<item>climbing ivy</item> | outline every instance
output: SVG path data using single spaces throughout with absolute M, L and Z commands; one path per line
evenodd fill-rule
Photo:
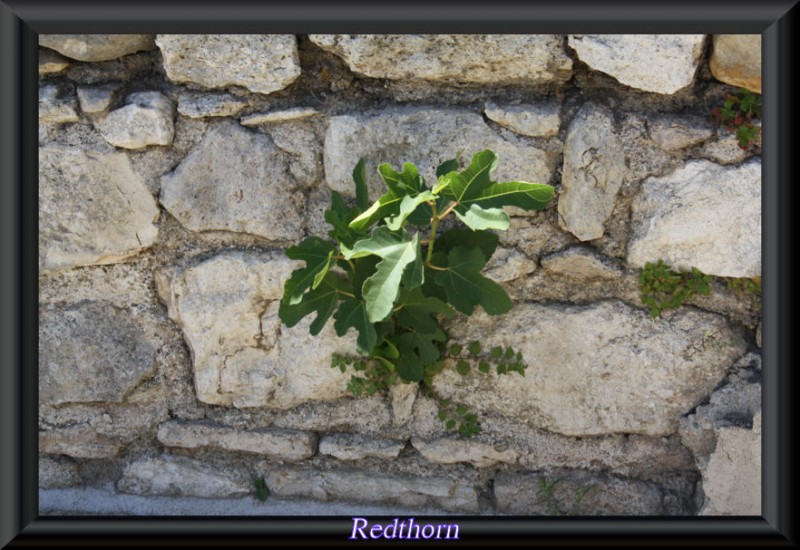
M 353 170 L 356 200 L 351 207 L 338 192 L 333 192 L 331 206 L 324 215 L 330 225 L 329 238 L 309 237 L 286 250 L 287 257 L 306 262 L 286 281 L 278 315 L 291 328 L 307 315 L 316 314 L 309 331 L 316 336 L 332 316 L 336 333 L 342 337 L 352 328 L 357 331 L 358 356 L 333 355 L 331 367 L 353 372 L 348 388 L 354 395 L 372 395 L 399 383 L 422 383 L 426 391 L 432 392 L 433 377 L 443 370 L 448 355 L 456 363 L 457 372 L 464 374 L 473 367 L 486 374 L 491 358 L 497 374 L 525 373 L 521 354 L 509 348 L 482 354 L 478 343 L 471 344 L 466 357 L 458 358 L 440 322 L 459 312 L 468 316 L 479 306 L 490 315 L 505 314 L 513 305 L 502 286 L 480 274 L 498 246 L 498 236 L 491 230 L 506 230 L 510 222 L 505 205 L 535 211 L 546 207 L 555 192 L 549 185 L 518 181 L 494 182 L 491 176 L 499 159 L 493 151 L 485 150 L 477 153 L 463 171 L 457 158 L 442 163 L 436 170 L 437 180 L 430 187 L 412 163 L 405 163 L 400 172 L 383 163 L 377 169 L 387 191 L 370 205 L 363 158 Z M 468 436 L 480 431 L 476 417 L 463 406 L 440 400 L 440 418 L 446 426 Z M 452 216 L 462 223 L 441 232 L 442 223 Z

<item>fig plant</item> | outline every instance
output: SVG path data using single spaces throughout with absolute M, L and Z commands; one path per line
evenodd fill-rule
M 317 335 L 332 316 L 337 335 L 344 336 L 351 328 L 357 330 L 357 356 L 334 355 L 331 367 L 354 371 L 348 388 L 355 394 L 372 394 L 398 383 L 422 383 L 425 390 L 431 392 L 432 378 L 443 369 L 447 357 L 457 364 L 457 371 L 465 375 L 474 366 L 485 374 L 492 363 L 499 374 L 515 372 L 525 375 L 521 354 L 510 348 L 483 352 L 476 341 L 465 348 L 447 345 L 449 339 L 439 321 L 453 317 L 457 311 L 469 316 L 478 305 L 490 316 L 508 312 L 514 305 L 502 287 L 480 273 L 496 249 L 499 238 L 492 230 L 506 230 L 511 222 L 503 207 L 513 206 L 527 210 L 543 210 L 553 197 L 554 189 L 549 185 L 519 181 L 494 182 L 491 176 L 499 157 L 491 150 L 476 153 L 467 168 L 459 171 L 459 159 L 450 159 L 437 167 L 435 183 L 429 187 L 414 165 L 406 162 L 399 173 L 388 164 L 381 164 L 377 170 L 388 191 L 370 205 L 363 158 L 353 170 L 356 200 L 350 207 L 340 193 L 333 191 L 331 207 L 325 213 L 330 239 L 311 236 L 286 251 L 288 258 L 305 261 L 305 267 L 294 271 L 285 284 L 278 316 L 290 328 L 307 315 L 317 314 L 310 326 L 311 335 Z M 458 428 L 461 433 L 468 436 L 481 430 L 474 414 L 441 398 L 439 416 L 448 428 Z M 454 218 L 463 223 L 442 231 L 444 221 Z

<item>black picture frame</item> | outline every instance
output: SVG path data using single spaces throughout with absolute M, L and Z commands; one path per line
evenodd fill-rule
M 763 341 L 763 402 L 762 517 L 727 518 L 614 518 L 580 519 L 462 518 L 460 544 L 655 545 L 695 544 L 712 546 L 792 545 L 796 538 L 794 525 L 793 372 L 790 307 L 794 293 L 791 275 L 794 169 L 793 163 L 795 107 L 794 64 L 790 54 L 799 16 L 795 0 L 745 1 L 596 2 L 572 0 L 518 3 L 504 1 L 456 6 L 432 1 L 337 3 L 302 0 L 287 2 L 183 2 L 167 0 L 57 2 L 42 0 L 0 0 L 0 355 L 0 547 L 174 544 L 200 547 L 309 542 L 320 545 L 347 543 L 351 518 L 69 518 L 39 517 L 37 493 L 38 237 L 36 70 L 38 33 L 309 33 L 313 32 L 544 33 L 761 33 L 763 42 Z

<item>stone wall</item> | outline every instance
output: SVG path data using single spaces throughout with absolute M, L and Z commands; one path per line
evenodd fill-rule
M 710 121 L 709 110 L 740 85 L 760 93 L 760 37 L 690 35 L 380 35 L 41 35 L 39 48 L 40 480 L 41 490 L 95 488 L 150 497 L 253 498 L 255 479 L 264 478 L 273 499 L 335 501 L 440 510 L 459 514 L 760 515 L 760 296 L 731 290 L 721 278 L 761 276 L 761 163 L 759 146 L 743 151 L 732 134 Z M 500 154 L 497 178 L 554 184 L 557 198 L 541 213 L 516 212 L 486 275 L 505 286 L 517 305 L 506 316 L 455 318 L 452 333 L 489 346 L 515 344 L 530 364 L 526 376 L 460 375 L 448 367 L 435 382 L 436 391 L 479 412 L 484 432 L 469 440 L 442 428 L 435 403 L 409 384 L 365 399 L 347 394 L 348 375 L 330 368 L 331 353 L 354 350 L 354 334 L 338 339 L 330 325 L 312 339 L 306 322 L 288 330 L 276 316 L 284 281 L 296 266 L 282 251 L 307 235 L 326 236 L 323 215 L 333 189 L 353 197 L 351 170 L 365 156 L 373 199 L 380 191 L 375 165 L 413 161 L 427 177 L 442 160 L 488 148 Z M 640 299 L 637 278 L 645 263 L 659 260 L 715 276 L 711 293 L 652 319 Z

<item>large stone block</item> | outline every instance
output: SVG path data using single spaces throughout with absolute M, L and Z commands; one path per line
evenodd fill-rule
M 711 71 L 715 78 L 728 84 L 745 88 L 760 95 L 762 78 L 761 73 L 761 35 L 720 34 L 713 37 L 713 49 L 709 64 Z
M 628 247 L 627 262 L 637 268 L 660 259 L 675 267 L 689 270 L 693 266 L 707 274 L 728 277 L 753 277 L 761 275 L 761 159 L 754 159 L 738 166 L 727 167 L 703 160 L 689 161 L 682 167 L 663 177 L 652 177 L 645 180 L 632 208 L 632 237 Z
M 302 211 L 304 199 L 290 173 L 290 157 L 278 148 L 269 136 L 249 131 L 232 121 L 225 121 L 213 125 L 207 130 L 200 144 L 192 150 L 176 169 L 162 178 L 161 204 L 188 229 L 195 231 L 220 231 L 241 232 L 274 240 L 295 240 L 303 236 L 303 222 Z
M 568 435 L 580 436 L 616 433 L 635 433 L 651 435 L 667 435 L 674 432 L 679 418 L 698 404 L 723 378 L 728 368 L 743 351 L 745 344 L 741 336 L 730 328 L 724 318 L 717 315 L 684 308 L 667 318 L 651 319 L 646 312 L 614 300 L 584 306 L 520 304 L 503 317 L 491 317 L 481 312 L 474 314 L 468 323 L 451 327 L 449 332 L 465 342 L 480 340 L 485 350 L 497 345 L 510 345 L 522 352 L 529 367 L 525 376 L 475 373 L 462 376 L 447 368 L 434 381 L 434 388 L 443 397 L 462 403 L 477 411 L 496 412 L 541 428 Z
M 401 79 L 488 84 L 540 84 L 564 82 L 570 78 L 572 62 L 564 50 L 562 37 L 557 35 L 309 35 L 313 42 L 343 58 L 354 72 L 373 78 Z
M 492 177 L 497 181 L 518 180 L 548 184 L 554 171 L 555 157 L 537 148 L 522 138 L 503 138 L 487 125 L 480 115 L 462 110 L 408 107 L 404 108 L 390 108 L 371 114 L 354 114 L 331 117 L 326 135 L 324 153 L 325 174 L 328 185 L 334 190 L 354 196 L 353 169 L 360 158 L 365 158 L 371 198 L 375 200 L 386 191 L 377 173 L 377 165 L 386 162 L 399 170 L 404 162 L 413 162 L 429 183 L 435 182 L 435 169 L 438 164 L 454 157 L 461 151 L 465 163 L 469 162 L 474 154 L 485 149 L 491 149 L 499 155 L 498 166 Z
M 155 223 L 160 213 L 156 203 L 142 179 L 134 173 L 127 156 L 115 153 L 108 154 L 85 151 L 72 147 L 48 146 L 39 149 L 39 266 L 46 269 L 98 264 L 116 263 L 152 245 L 158 233 Z
M 127 393 L 156 371 L 156 350 L 136 318 L 129 312 L 104 303 L 83 302 L 68 307 L 44 306 L 40 309 L 39 336 L 39 399 L 42 404 L 54 404 L 76 402 L 121 402 Z
M 673 94 L 691 84 L 703 53 L 706 35 L 647 35 L 624 34 L 620 35 L 570 35 L 569 44 L 577 53 L 579 58 L 593 69 L 601 71 L 613 77 L 622 84 L 650 92 L 665 94 Z
M 152 145 L 171 145 L 175 134 L 174 117 L 175 107 L 170 99 L 158 92 L 139 92 L 129 95 L 126 99 L 126 105 L 109 113 L 95 122 L 96 126 L 105 139 L 112 145 L 127 149 L 139 149 Z
M 142 34 L 55 34 L 40 34 L 39 39 L 39 45 L 55 50 L 68 57 L 82 61 L 95 62 L 115 59 L 142 50 L 151 50 L 155 48 L 154 41 L 154 35 Z
M 178 35 L 163 34 L 157 36 L 156 43 L 162 51 L 165 71 L 170 80 L 181 83 L 193 83 L 208 88 L 220 88 L 233 85 L 242 86 L 254 92 L 268 94 L 285 88 L 299 76 L 301 71 L 295 35 L 273 35 L 269 34 L 215 35 L 204 34 Z
M 204 403 L 242 407 L 267 407 L 275 409 L 288 409 L 308 401 L 336 399 L 345 395 L 348 376 L 329 366 L 332 353 L 355 353 L 355 335 L 352 331 L 346 338 L 337 338 L 330 322 L 318 336 L 312 337 L 309 333 L 310 316 L 291 329 L 282 325 L 278 315 L 278 304 L 283 292 L 283 284 L 297 264 L 281 255 L 238 252 L 225 252 L 172 274 L 167 299 L 170 316 L 180 327 L 191 351 L 198 399 Z
M 202 462 L 184 457 L 163 455 L 156 457 L 139 459 L 127 465 L 121 478 L 117 483 L 117 488 L 120 492 L 146 496 L 196 497 L 206 498 L 225 498 L 242 497 L 252 492 L 252 483 L 242 475 L 235 472 L 224 471 Z

